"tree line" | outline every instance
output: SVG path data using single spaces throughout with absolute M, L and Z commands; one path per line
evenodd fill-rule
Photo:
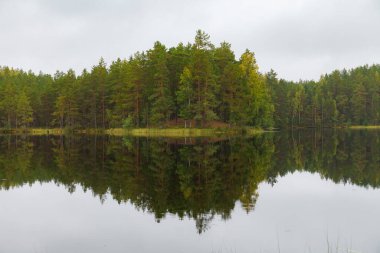
M 275 125 L 279 127 L 328 127 L 358 125 L 376 125 L 380 124 L 380 65 L 375 65 L 369 66 L 367 65 L 350 70 L 334 71 L 330 74 L 323 75 L 318 81 L 307 81 L 291 82 L 283 80 L 278 80 L 274 71 L 272 71 L 266 74 L 266 79 L 272 93 L 271 95 L 274 107 L 274 117 Z
M 193 43 L 182 44 L 169 48 L 157 41 L 151 50 L 136 53 L 128 59 L 118 59 L 107 66 L 103 58 L 90 70 L 84 70 L 78 76 L 72 69 L 65 72 L 57 72 L 53 75 L 41 73 L 37 74 L 7 67 L 0 67 L 0 127 L 7 128 L 30 127 L 91 128 L 144 127 L 165 127 L 170 126 L 193 127 L 208 127 L 212 126 L 233 127 L 249 126 L 266 128 L 271 127 L 285 128 L 294 127 L 326 127 L 346 125 L 357 125 L 380 124 L 380 65 L 365 66 L 350 70 L 337 71 L 321 77 L 319 81 L 305 81 L 293 82 L 279 79 L 273 70 L 266 74 L 260 73 L 254 53 L 247 50 L 237 59 L 229 43 L 223 42 L 218 46 L 211 44 L 209 35 L 198 29 Z

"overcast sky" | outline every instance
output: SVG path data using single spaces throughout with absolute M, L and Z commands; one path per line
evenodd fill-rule
M 265 72 L 273 68 L 281 78 L 294 80 L 303 79 L 318 79 L 321 74 L 337 69 L 349 68 L 365 64 L 380 63 L 380 0 L 160 0 L 0 0 L 0 64 L 22 69 L 52 73 L 59 69 L 65 71 L 71 67 L 78 72 L 97 63 L 102 55 L 108 63 L 118 57 L 126 58 L 135 52 L 151 48 L 154 42 L 158 40 L 169 46 L 174 46 L 180 42 L 193 41 L 196 29 L 201 29 L 210 34 L 212 42 L 217 45 L 222 41 L 230 42 L 238 58 L 246 48 L 255 52 L 261 72 Z

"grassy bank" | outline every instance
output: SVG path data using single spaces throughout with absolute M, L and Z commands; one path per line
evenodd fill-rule
M 253 135 L 265 132 L 264 130 L 255 128 L 246 128 L 242 129 L 238 128 L 202 128 L 204 129 L 196 128 L 148 128 L 126 129 L 118 128 L 102 130 L 104 129 L 80 129 L 74 130 L 54 128 L 50 129 L 34 128 L 25 128 L 23 129 L 0 129 L 1 134 L 30 135 L 40 136 L 47 135 L 81 134 L 88 134 L 92 135 L 97 134 L 104 134 L 116 136 L 125 136 L 148 137 L 206 137 L 225 136 L 248 135 Z
M 54 128 L 47 129 L 39 128 L 28 128 L 8 129 L 1 129 L 0 127 L 0 134 L 5 134 L 24 135 L 22 134 L 31 135 L 37 135 L 35 136 L 44 135 L 60 135 L 65 134 L 66 131 L 64 129 Z
M 240 135 L 251 136 L 262 133 L 272 131 L 274 130 L 265 130 L 258 128 L 251 128 L 247 127 L 243 128 L 227 128 L 223 127 L 215 128 L 180 128 L 177 127 L 173 128 L 139 128 L 125 129 L 121 128 L 103 129 L 77 129 L 73 130 L 71 129 L 49 128 L 38 128 L 0 129 L 0 134 L 6 135 L 10 134 L 19 135 L 36 135 L 34 136 L 53 135 L 78 134 L 86 134 L 91 135 L 100 134 L 98 135 L 104 134 L 116 136 L 125 136 L 148 137 L 174 137 L 172 138 L 181 137 L 213 137 L 236 136 Z M 355 125 L 357 126 L 336 127 L 337 129 L 360 130 L 380 130 L 380 125 L 373 125 L 369 126 L 361 125 Z
M 114 129 L 109 129 L 104 132 L 107 134 L 117 136 L 125 136 L 150 137 L 199 137 L 222 136 L 247 135 L 252 135 L 262 133 L 264 132 L 264 130 L 251 128 L 244 129 L 216 128 L 207 128 L 203 129 L 195 128 L 166 128 L 162 129 L 156 128 L 149 128 L 129 129 L 125 129 L 118 128 Z
M 367 125 L 369 126 L 363 125 L 358 125 L 354 126 L 349 126 L 348 129 L 359 129 L 357 130 L 363 129 L 376 130 L 380 130 L 380 125 Z

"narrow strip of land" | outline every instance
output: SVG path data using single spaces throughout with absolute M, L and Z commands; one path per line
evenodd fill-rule
M 19 134 L 32 135 L 54 135 L 77 134 L 103 134 L 117 136 L 125 136 L 148 137 L 201 137 L 224 136 L 233 136 L 244 135 L 251 136 L 269 131 L 258 128 L 141 128 L 125 129 L 121 128 L 105 129 L 74 129 L 74 130 L 54 128 L 49 129 L 35 128 L 25 128 L 23 129 L 0 129 L 0 134 L 14 134 L 21 135 Z
M 357 125 L 348 127 L 350 129 L 380 129 L 380 125 L 367 125 L 369 126 L 363 125 Z

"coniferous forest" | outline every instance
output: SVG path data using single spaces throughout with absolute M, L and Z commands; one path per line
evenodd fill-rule
M 253 52 L 247 50 L 238 58 L 233 52 L 229 43 L 223 42 L 218 46 L 211 44 L 209 35 L 198 29 L 193 43 L 179 44 L 175 47 L 169 48 L 159 42 L 155 43 L 152 49 L 136 53 L 128 59 L 117 59 L 108 66 L 102 58 L 91 70 L 84 70 L 78 75 L 72 70 L 65 72 L 56 72 L 54 76 L 41 73 L 37 74 L 7 67 L 0 67 L 0 128 L 8 128 L 40 127 L 47 128 L 56 127 L 73 129 L 96 128 L 145 127 L 238 127 L 247 126 L 267 128 L 316 127 L 327 127 L 357 125 L 376 125 L 380 123 L 380 65 L 365 66 L 350 70 L 335 71 L 330 74 L 323 75 L 318 81 L 303 81 L 295 82 L 279 79 L 273 70 L 266 74 L 260 72 Z

